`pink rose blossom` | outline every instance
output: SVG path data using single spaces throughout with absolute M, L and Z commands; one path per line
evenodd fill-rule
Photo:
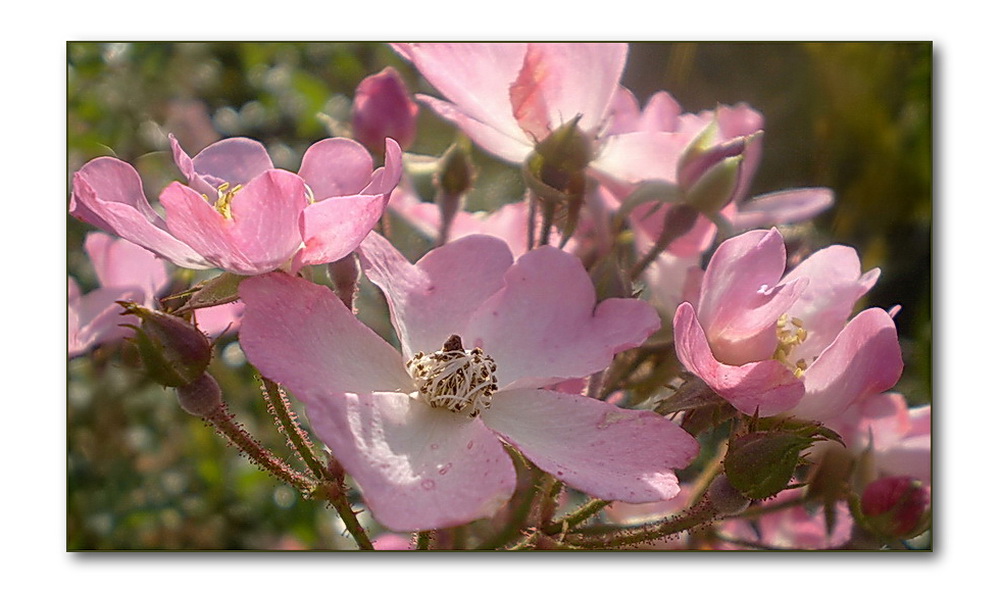
M 848 321 L 855 302 L 870 289 L 878 277 L 878 269 L 862 274 L 856 251 L 844 246 L 832 246 L 818 251 L 785 275 L 785 250 L 782 235 L 776 229 L 744 233 L 721 244 L 705 271 L 697 301 L 680 304 L 673 322 L 677 353 L 683 364 L 741 412 L 769 416 L 785 412 L 800 418 L 822 421 L 837 416 L 859 399 L 892 387 L 901 375 L 902 359 L 895 326 L 889 314 L 878 308 L 867 309 Z
M 386 140 L 386 166 L 373 172 L 371 157 L 361 145 L 349 139 L 335 138 L 318 141 L 305 152 L 298 175 L 274 167 L 264 146 L 249 138 L 229 138 L 210 145 L 191 159 L 171 136 L 174 159 L 189 184 L 170 183 L 159 196 L 166 218 L 154 211 L 145 197 L 139 175 L 131 165 L 109 156 L 91 160 L 74 174 L 70 211 L 77 218 L 140 245 L 182 267 L 200 269 L 215 267 L 241 275 L 258 274 L 288 266 L 295 268 L 334 261 L 353 251 L 382 215 L 388 196 L 401 175 L 401 152 L 393 140 Z
M 534 250 L 514 260 L 504 241 L 479 234 L 461 238 L 429 252 L 414 266 L 382 237 L 372 233 L 358 251 L 367 275 L 385 293 L 403 354 L 360 323 L 330 290 L 278 272 L 246 280 L 239 289 L 247 308 L 240 340 L 247 357 L 266 376 L 283 384 L 305 404 L 312 427 L 359 486 L 374 518 L 393 531 L 414 531 L 458 525 L 496 513 L 514 493 L 516 471 L 502 444 L 512 445 L 537 466 L 575 488 L 599 498 L 637 503 L 669 499 L 680 491 L 673 469 L 686 466 L 697 452 L 697 442 L 672 422 L 650 411 L 628 410 L 595 399 L 546 389 L 563 380 L 584 377 L 605 368 L 617 352 L 640 345 L 660 324 L 653 308 L 634 299 L 607 299 L 596 305 L 594 288 L 576 257 L 549 246 Z
M 153 308 L 156 295 L 165 288 L 169 280 L 164 263 L 152 253 L 127 241 L 114 239 L 102 233 L 92 232 L 87 235 L 84 244 L 84 249 L 93 265 L 100 288 L 83 295 L 74 279 L 69 277 L 68 324 L 68 350 L 70 358 L 83 354 L 92 347 L 130 335 L 132 330 L 121 324 L 138 324 L 139 320 L 133 316 L 121 316 L 122 308 L 116 301 L 131 301 Z

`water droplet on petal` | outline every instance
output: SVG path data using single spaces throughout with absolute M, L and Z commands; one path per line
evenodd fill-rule
M 441 475 L 445 475 L 450 469 L 453 466 L 452 463 L 447 463 L 437 471 Z
M 434 480 L 426 479 L 421 482 L 421 487 L 426 490 L 431 490 L 435 488 L 436 484 Z
M 430 449 L 432 450 L 436 450 L 440 448 L 439 444 L 433 443 L 435 444 L 430 444 Z
M 467 448 L 468 449 L 472 449 L 474 446 L 474 441 L 469 441 L 466 446 Z

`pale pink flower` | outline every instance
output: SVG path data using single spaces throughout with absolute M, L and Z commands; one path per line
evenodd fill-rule
M 391 67 L 387 67 L 378 73 L 364 78 L 357 87 L 352 106 L 352 129 L 355 139 L 374 151 L 381 151 L 387 137 L 394 139 L 404 151 L 409 147 L 416 137 L 416 121 L 419 108 L 412 98 L 404 82 L 397 71 Z
M 784 412 L 801 418 L 821 421 L 835 417 L 859 399 L 891 388 L 902 374 L 902 360 L 895 325 L 887 311 L 871 307 L 849 320 L 855 302 L 870 289 L 878 277 L 878 269 L 861 274 L 858 256 L 851 247 L 832 246 L 816 252 L 791 271 L 784 275 L 786 258 L 783 238 L 777 230 L 748 232 L 720 244 L 705 272 L 697 301 L 680 304 L 673 321 L 677 354 L 683 365 L 744 414 L 774 415 Z
M 241 275 L 252 275 L 286 267 L 295 268 L 334 261 L 352 252 L 380 218 L 389 194 L 401 178 L 401 153 L 395 141 L 386 140 L 386 166 L 373 172 L 371 157 L 361 145 L 349 139 L 335 138 L 318 141 L 306 151 L 298 174 L 274 168 L 264 146 L 249 138 L 230 138 L 212 144 L 191 159 L 172 137 L 173 156 L 189 185 L 173 182 L 159 195 L 166 219 L 152 209 L 143 191 L 139 175 L 131 165 L 109 156 L 90 161 L 74 174 L 70 211 L 73 216 L 146 248 L 182 267 L 197 269 L 216 267 Z
M 116 301 L 131 301 L 153 308 L 156 295 L 165 288 L 169 280 L 164 263 L 152 253 L 127 241 L 115 239 L 102 233 L 93 232 L 86 235 L 84 248 L 94 268 L 100 288 L 83 295 L 74 279 L 69 276 L 68 321 L 68 352 L 70 358 L 77 356 L 100 344 L 114 341 L 131 334 L 132 330 L 121 324 L 138 324 L 139 320 L 134 316 L 121 316 L 122 308 Z
M 538 467 L 575 488 L 599 498 L 637 503 L 673 498 L 680 490 L 673 469 L 686 466 L 697 452 L 697 442 L 672 422 L 650 411 L 626 410 L 602 401 L 545 389 L 564 380 L 585 377 L 605 368 L 617 352 L 637 346 L 660 326 L 652 307 L 634 299 L 607 299 L 598 304 L 588 275 L 576 257 L 552 247 L 538 248 L 514 260 L 504 241 L 483 235 L 466 236 L 433 250 L 413 265 L 377 233 L 366 238 L 359 251 L 366 276 L 386 293 L 402 354 L 359 321 L 330 290 L 278 272 L 245 280 L 239 289 L 247 308 L 239 340 L 248 358 L 264 375 L 283 384 L 304 403 L 312 427 L 358 485 L 375 518 L 393 531 L 414 531 L 458 525 L 495 514 L 514 492 L 517 477 L 503 444 L 513 446 Z
M 931 478 L 931 405 L 909 408 L 903 395 L 893 392 L 872 395 L 857 402 L 840 415 L 823 423 L 839 434 L 851 452 L 857 456 L 868 455 L 877 473 L 882 476 L 903 475 L 910 476 L 929 483 Z M 829 448 L 842 447 L 837 444 L 822 444 Z

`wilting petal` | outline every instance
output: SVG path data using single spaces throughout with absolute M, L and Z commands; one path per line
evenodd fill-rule
M 373 166 L 372 158 L 366 149 L 358 142 L 345 138 L 328 138 L 311 145 L 303 156 L 299 174 L 311 189 L 315 200 L 320 201 L 332 196 L 350 196 L 358 193 L 370 182 Z
M 859 399 L 891 388 L 899 379 L 903 366 L 900 347 L 895 324 L 886 312 L 878 308 L 871 308 L 862 312 L 850 321 L 829 347 L 808 367 L 803 378 L 806 391 L 805 398 L 790 412 L 796 416 L 821 421 L 837 416 Z
M 578 258 L 551 246 L 544 246 L 522 255 L 504 275 L 504 287 L 482 305 L 472 318 L 465 339 L 466 348 L 481 346 L 497 363 L 497 378 L 501 387 L 539 387 L 556 383 L 560 380 L 587 376 L 606 367 L 616 353 L 639 345 L 660 326 L 659 316 L 649 304 L 635 299 L 607 299 L 594 308 L 596 300 L 593 284 Z
M 685 468 L 698 453 L 698 444 L 688 433 L 662 416 L 652 412 L 622 409 L 611 404 L 582 396 L 542 390 L 514 390 L 495 393 L 491 408 L 483 413 L 483 421 L 540 468 L 573 487 L 601 499 L 640 503 L 669 499 L 679 493 L 678 481 L 673 469 Z
M 231 188 L 240 184 L 245 184 L 262 173 L 274 167 L 265 147 L 258 141 L 243 137 L 227 138 L 210 145 L 197 154 L 192 160 L 174 137 L 170 134 L 170 139 L 175 163 L 188 180 L 191 186 L 200 192 L 213 196 L 221 184 L 229 182 Z
M 785 265 L 785 251 L 783 238 L 775 228 L 769 231 L 752 231 L 723 242 L 713 256 L 704 275 L 698 307 L 698 318 L 718 360 L 731 365 L 739 365 L 751 361 L 770 358 L 777 345 L 776 322 L 781 315 L 787 312 L 806 286 L 806 280 L 796 280 L 780 284 Z
M 770 416 L 787 411 L 796 405 L 802 399 L 804 392 L 803 382 L 781 363 L 770 358 L 737 366 L 729 365 L 719 362 L 714 355 L 703 330 L 690 303 L 685 302 L 678 307 L 673 322 L 676 351 L 679 359 L 686 368 L 704 381 L 716 392 L 744 414 Z
M 311 426 L 358 485 L 375 519 L 391 530 L 416 531 L 450 527 L 493 515 L 513 494 L 517 482 L 513 464 L 497 438 L 479 421 L 441 409 L 434 409 L 406 394 L 395 393 L 339 394 L 305 400 Z
M 247 279 L 241 283 L 239 293 L 245 307 L 240 334 L 240 344 L 248 359 L 263 375 L 288 387 L 294 395 L 304 400 L 323 398 L 334 392 L 367 393 L 380 390 L 409 390 L 412 384 L 398 352 L 354 316 L 331 290 L 283 273 L 277 272 Z
M 211 264 L 189 246 L 171 235 L 164 221 L 151 207 L 142 190 L 141 180 L 135 169 L 125 162 L 108 157 L 100 157 L 89 162 L 73 175 L 73 188 L 70 204 L 70 213 L 77 218 L 159 254 L 179 266 L 195 269 L 212 268 Z
M 791 190 L 774 192 L 761 195 L 740 204 L 739 208 L 732 221 L 734 227 L 737 231 L 781 224 L 794 223 L 809 219 L 830 207 L 834 200 L 833 192 L 827 188 L 800 188 Z
M 388 301 L 393 322 L 406 358 L 410 358 L 416 351 L 432 352 L 440 349 L 451 334 L 458 334 L 467 339 L 463 333 L 473 312 L 489 297 L 502 287 L 504 274 L 511 265 L 512 257 L 504 242 L 496 238 L 480 235 L 458 239 L 430 252 L 414 265 L 409 263 L 387 240 L 373 232 L 362 244 L 359 253 L 366 274 L 371 281 L 382 289 Z

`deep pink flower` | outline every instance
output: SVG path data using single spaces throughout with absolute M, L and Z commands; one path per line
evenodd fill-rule
M 363 147 L 352 140 L 337 138 L 317 142 L 306 151 L 298 175 L 274 167 L 264 146 L 249 138 L 230 138 L 212 144 L 191 159 L 171 137 L 174 158 L 189 185 L 174 182 L 165 188 L 159 198 L 166 215 L 165 219 L 152 209 L 144 194 L 139 175 L 131 165 L 108 156 L 90 161 L 74 174 L 70 211 L 75 217 L 146 248 L 182 267 L 197 269 L 216 267 L 241 275 L 254 275 L 288 266 L 297 267 L 334 261 L 353 251 L 382 215 L 389 194 L 401 176 L 401 152 L 394 141 L 386 140 L 386 167 L 372 172 L 372 159 Z
M 409 147 L 416 137 L 416 120 L 419 108 L 412 98 L 404 82 L 397 71 L 391 67 L 387 67 L 378 73 L 367 77 L 360 82 L 356 90 L 352 107 L 352 130 L 356 139 L 373 151 L 381 151 L 387 137 L 394 139 L 404 151 Z
M 930 508 L 930 487 L 913 477 L 896 475 L 878 479 L 866 486 L 861 499 L 861 510 L 874 529 L 883 535 L 899 538 L 907 538 L 915 536 L 926 520 L 926 516 Z
M 138 324 L 139 320 L 134 316 L 121 316 L 122 308 L 116 301 L 130 301 L 153 307 L 157 293 L 164 289 L 169 279 L 163 262 L 150 252 L 129 242 L 115 239 L 102 233 L 92 232 L 85 237 L 84 248 L 94 268 L 100 288 L 83 295 L 74 279 L 69 276 L 68 323 L 68 350 L 70 358 L 82 354 L 94 346 L 119 339 L 133 332 L 121 324 Z
M 366 274 L 387 296 L 402 355 L 363 324 L 327 289 L 278 272 L 243 281 L 239 292 L 247 307 L 240 342 L 250 362 L 302 400 L 313 428 L 359 486 L 375 518 L 391 530 L 408 531 L 454 526 L 494 514 L 515 490 L 515 469 L 502 444 L 509 443 L 544 471 L 595 497 L 636 503 L 668 499 L 679 493 L 673 469 L 686 466 L 697 452 L 697 442 L 676 425 L 651 411 L 626 410 L 604 402 L 545 388 L 563 380 L 588 376 L 608 366 L 615 353 L 641 344 L 660 324 L 653 308 L 634 299 L 609 299 L 595 305 L 594 289 L 578 258 L 551 247 L 536 249 L 514 260 L 504 241 L 483 235 L 466 236 L 428 253 L 414 266 L 382 237 L 372 233 L 359 250 Z
M 752 231 L 723 242 L 711 259 L 703 277 L 698 301 L 681 303 L 673 321 L 677 353 L 684 365 L 743 413 L 769 416 L 786 412 L 801 418 L 821 421 L 835 417 L 859 399 L 891 388 L 900 376 L 903 364 L 895 326 L 889 314 L 878 308 L 866 309 L 848 322 L 854 303 L 871 288 L 878 276 L 878 269 L 862 274 L 856 251 L 846 246 L 831 246 L 815 253 L 786 275 L 783 236 L 775 229 L 767 231 Z

